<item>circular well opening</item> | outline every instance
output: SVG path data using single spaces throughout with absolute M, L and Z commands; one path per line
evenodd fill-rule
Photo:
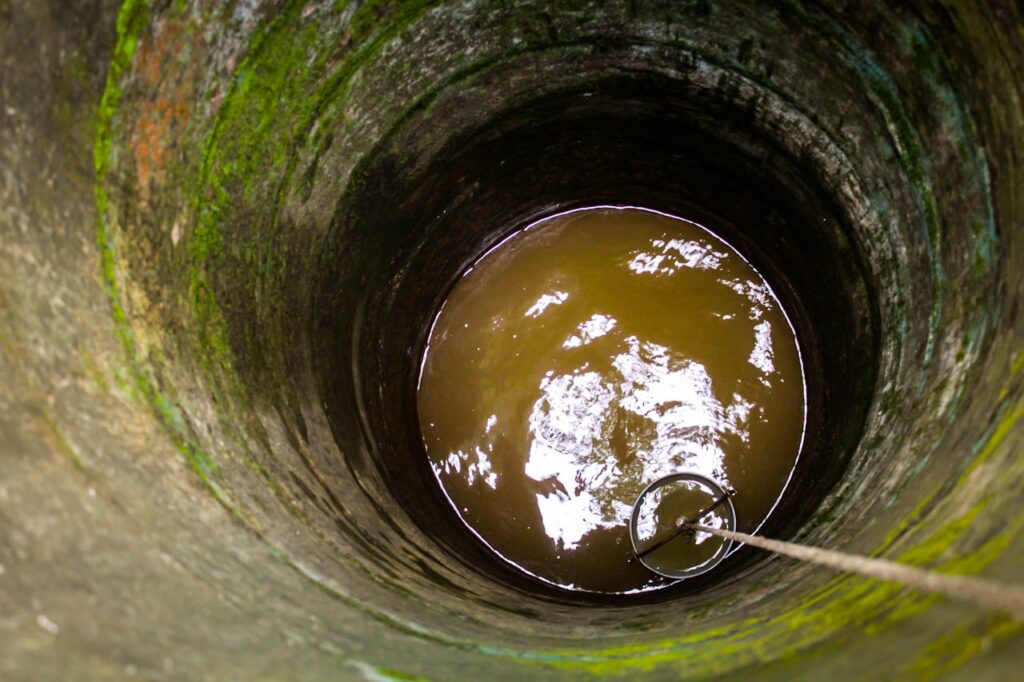
M 457 515 L 484 544 L 528 575 L 574 592 L 631 593 L 665 588 L 667 577 L 633 560 L 628 520 L 632 506 L 645 487 L 666 476 L 687 471 L 731 487 L 744 531 L 756 532 L 782 497 L 800 453 L 806 420 L 804 372 L 792 324 L 764 278 L 735 249 L 702 226 L 680 218 L 637 207 L 596 206 L 559 213 L 525 227 L 489 250 L 456 282 L 432 325 L 417 388 L 420 428 L 430 466 Z

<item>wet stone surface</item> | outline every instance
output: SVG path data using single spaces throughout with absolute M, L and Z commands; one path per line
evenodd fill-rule
M 1021 627 L 1005 618 L 737 550 L 706 579 L 626 597 L 545 589 L 472 539 L 443 495 L 421 447 L 414 398 L 423 341 L 446 290 L 487 245 L 517 225 L 588 202 L 650 206 L 710 225 L 755 262 L 793 316 L 804 354 L 809 400 L 805 447 L 786 495 L 762 532 L 948 571 L 1017 580 L 1024 551 L 1022 240 L 1024 18 L 1016 3 L 1000 0 L 881 2 L 667 2 L 187 0 L 0 0 L 0 676 L 4 679 L 451 679 L 538 680 L 592 677 L 816 679 L 862 677 L 1015 679 L 1022 663 Z

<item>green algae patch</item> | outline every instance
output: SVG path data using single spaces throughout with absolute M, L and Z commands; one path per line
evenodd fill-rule
M 108 71 L 106 87 L 99 106 L 93 154 L 95 175 L 94 194 L 97 213 L 97 239 L 101 258 L 102 280 L 111 305 L 115 331 L 122 344 L 136 389 L 152 409 L 192 468 L 227 506 L 227 496 L 211 479 L 215 466 L 211 458 L 193 443 L 180 411 L 171 399 L 159 390 L 147 370 L 138 350 L 132 328 L 121 299 L 118 270 L 117 239 L 109 220 L 111 210 L 110 199 L 106 184 L 113 152 L 118 110 L 122 97 L 122 80 L 130 69 L 142 33 L 149 19 L 149 2 L 145 0 L 126 0 L 122 6 L 117 20 L 117 41 Z
M 970 623 L 958 626 L 942 636 L 937 638 L 916 653 L 914 657 L 901 668 L 901 674 L 917 680 L 935 680 L 959 668 L 972 659 L 987 652 L 1003 640 L 1019 634 L 1024 626 L 1005 615 L 991 614 L 979 618 Z

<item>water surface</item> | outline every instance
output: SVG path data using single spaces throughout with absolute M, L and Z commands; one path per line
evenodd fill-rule
M 766 517 L 783 492 L 798 455 L 804 424 L 804 384 L 797 342 L 783 310 L 763 277 L 730 246 L 693 222 L 642 209 L 602 207 L 561 214 L 530 226 L 489 251 L 457 282 L 435 321 L 423 361 L 418 396 L 419 417 L 427 456 L 443 490 L 466 525 L 505 560 L 541 579 L 569 589 L 615 592 L 658 588 L 668 582 L 627 559 L 631 556 L 628 522 L 635 499 L 651 481 L 681 471 L 698 472 L 734 489 L 740 530 L 753 530 Z

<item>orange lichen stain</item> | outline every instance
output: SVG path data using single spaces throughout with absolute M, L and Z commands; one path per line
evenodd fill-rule
M 169 19 L 158 24 L 152 33 L 141 40 L 136 56 L 135 71 L 140 91 L 135 104 L 134 125 L 130 140 L 136 165 L 136 177 L 142 200 L 148 198 L 151 181 L 165 183 L 174 137 L 183 130 L 191 114 L 195 77 L 195 57 L 199 44 L 199 32 L 189 30 L 185 21 Z

